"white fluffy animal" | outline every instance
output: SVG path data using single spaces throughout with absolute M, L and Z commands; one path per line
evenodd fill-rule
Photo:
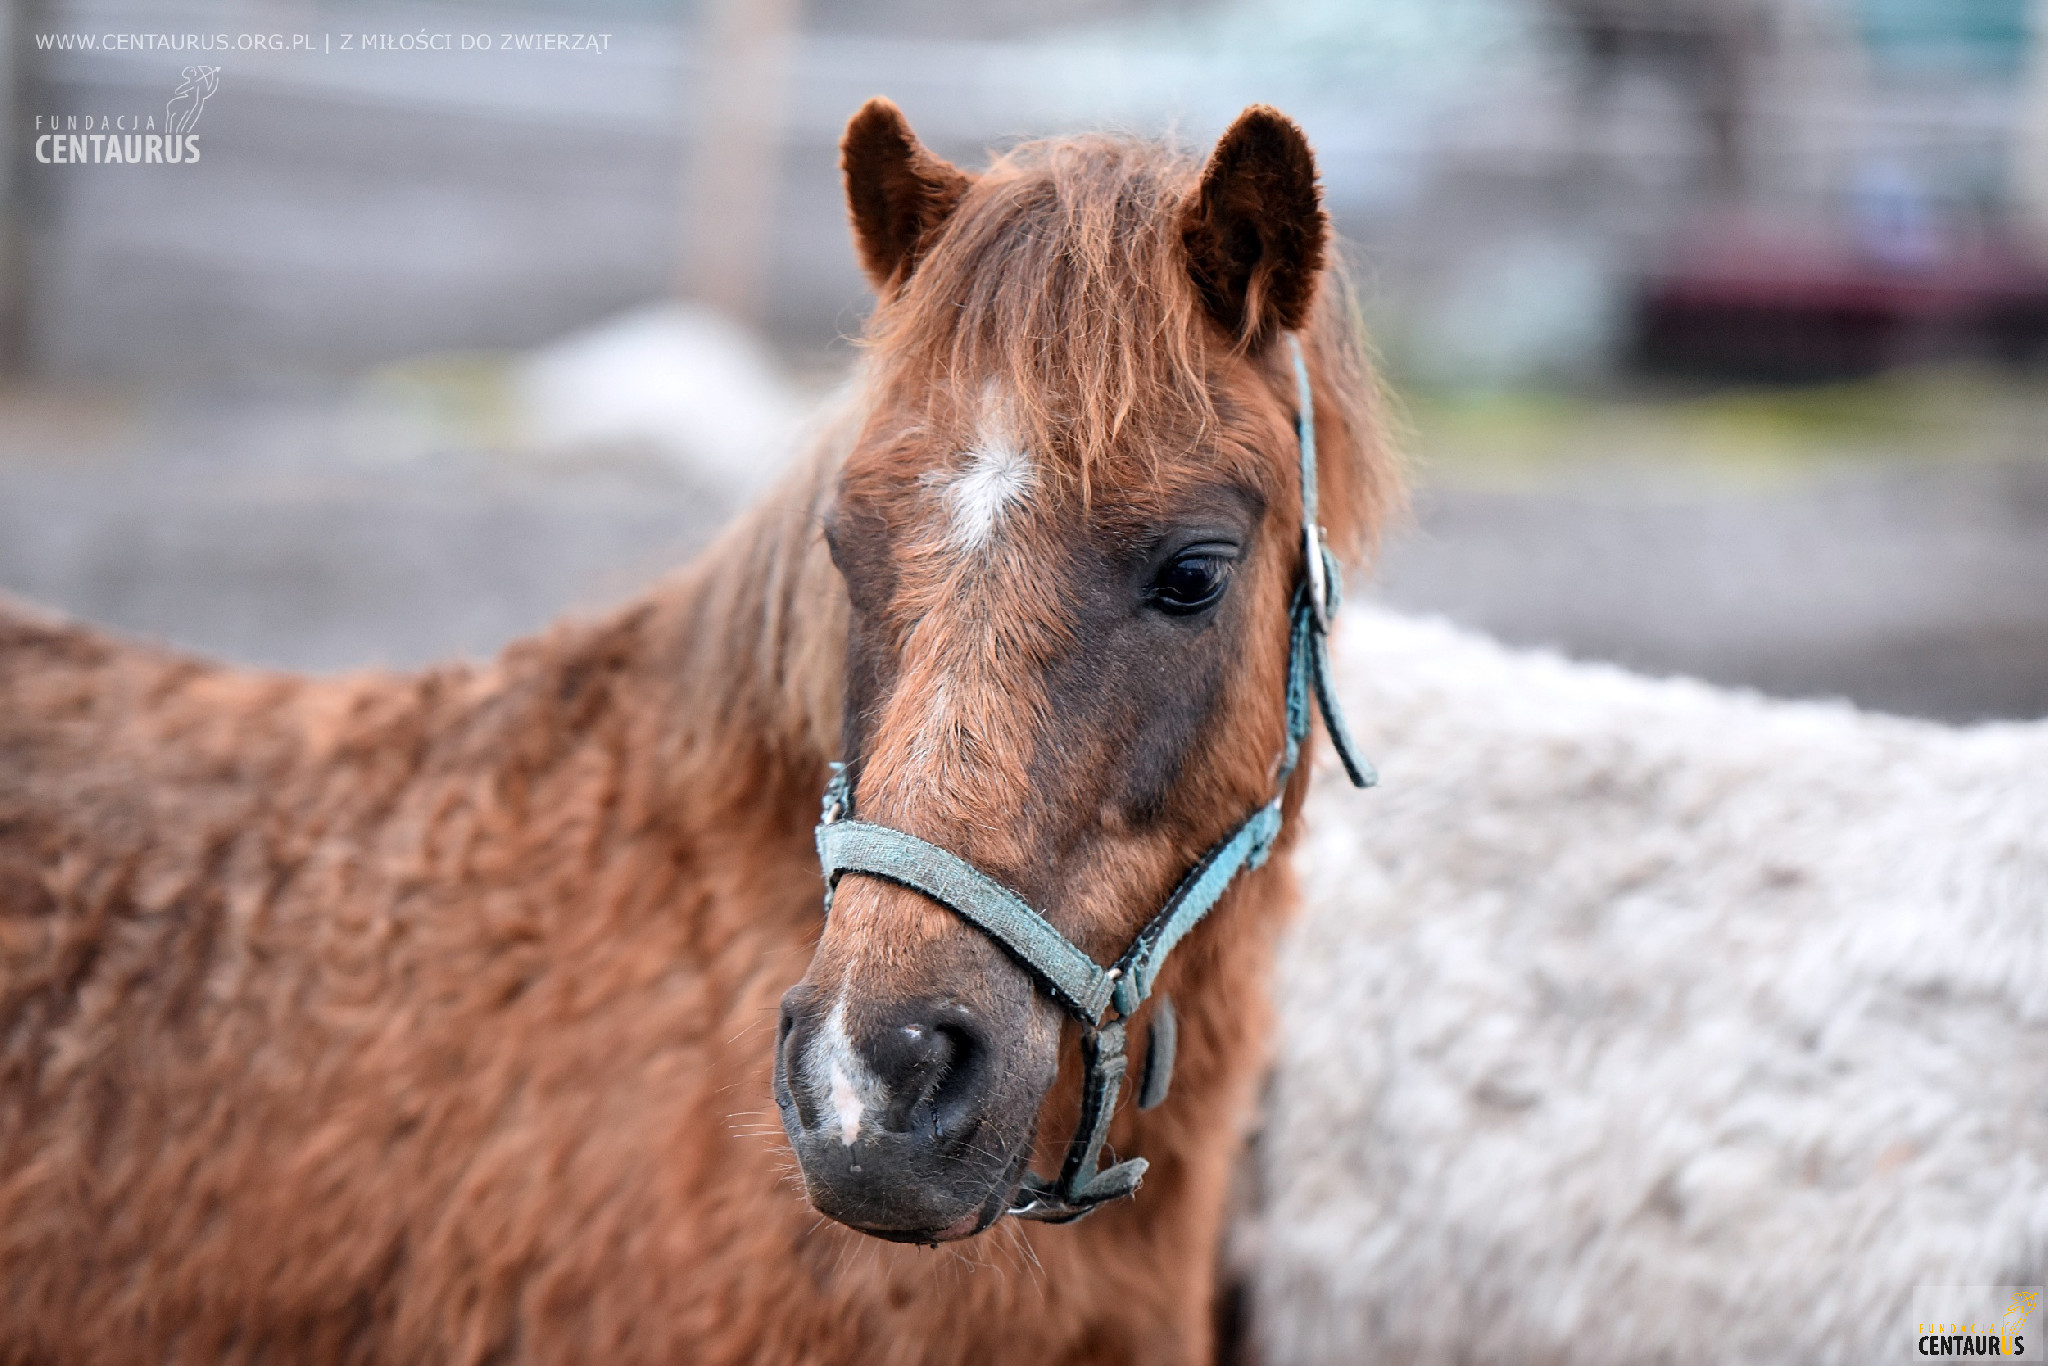
M 1361 609 L 1344 625 L 1337 671 L 1353 726 L 1384 776 L 1374 792 L 1319 782 L 1299 858 L 1308 907 L 1283 963 L 1277 1071 L 1256 1159 L 1255 1207 L 1235 1235 L 1259 1361 L 1301 1363 L 1545 1363 L 1554 1366 L 1861 1363 L 1909 1358 L 1916 1284 L 2039 1284 L 2048 1274 L 2048 723 L 1949 728 L 1820 704 L 1791 704 L 1509 650 L 1445 626 Z

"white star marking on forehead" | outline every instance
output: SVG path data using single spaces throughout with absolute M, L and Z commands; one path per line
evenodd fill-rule
M 952 543 L 966 553 L 986 550 L 1009 510 L 1026 496 L 1036 484 L 1036 471 L 1015 431 L 1007 403 L 992 384 L 983 397 L 981 416 L 973 442 L 966 453 L 966 466 L 946 485 L 945 500 L 952 520 Z

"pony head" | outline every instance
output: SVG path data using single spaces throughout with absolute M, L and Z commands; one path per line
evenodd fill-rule
M 1334 274 L 1311 150 L 1298 127 L 1270 108 L 1247 109 L 1201 165 L 1124 138 L 1084 137 L 1024 145 L 970 176 L 922 147 L 893 104 L 872 100 L 851 122 L 841 148 L 856 246 L 881 299 L 867 331 L 862 415 L 823 530 L 848 597 L 843 749 L 848 789 L 861 816 L 940 847 L 1011 888 L 1097 963 L 1113 963 L 1202 853 L 1274 794 L 1286 730 L 1290 605 L 1305 570 L 1295 377 L 1285 333 L 1299 335 L 1313 383 L 1323 457 L 1321 516 L 1338 548 L 1359 550 L 1393 491 L 1370 424 L 1368 379 Z M 1033 1158 L 1042 1115 L 1074 1114 L 1079 1086 L 1057 1086 L 1067 1017 L 1017 960 L 946 906 L 883 876 L 844 876 L 811 965 L 782 1003 L 775 1095 L 811 1200 L 823 1214 L 884 1238 L 929 1243 L 978 1233 L 1010 1209 Z M 1189 941 L 1182 977 L 1228 953 L 1240 908 L 1263 873 L 1239 885 Z M 1192 977 L 1179 1006 L 1199 1031 L 1237 1026 L 1207 1021 Z M 1306 771 L 1287 786 L 1285 810 L 1299 806 Z

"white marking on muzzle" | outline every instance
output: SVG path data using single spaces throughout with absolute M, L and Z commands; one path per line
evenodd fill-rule
M 965 468 L 951 480 L 944 493 L 951 518 L 952 543 L 966 553 L 986 549 L 1009 510 L 1035 487 L 1036 471 L 1016 432 L 1007 403 L 992 385 L 984 395 L 981 415 Z
M 839 1122 L 843 1144 L 849 1146 L 856 1142 L 864 1106 L 850 1079 L 842 1069 L 841 1065 L 836 1059 L 831 1066 L 831 1098 Z
M 865 1111 L 879 1098 L 880 1085 L 861 1060 L 845 1027 L 845 1005 L 842 994 L 811 1046 L 805 1069 L 813 1094 L 822 1097 L 831 1107 L 831 1117 L 838 1125 L 842 1142 L 849 1147 L 856 1142 Z

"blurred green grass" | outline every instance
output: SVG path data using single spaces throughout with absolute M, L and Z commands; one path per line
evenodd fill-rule
M 2048 460 L 2048 375 L 1958 366 L 1899 371 L 1864 380 L 1802 387 L 1742 387 L 1703 392 L 1631 391 L 1577 394 L 1552 390 L 1446 391 L 1393 385 L 1393 423 L 1419 480 L 1477 487 L 1519 487 L 1624 474 L 1764 485 L 1799 481 L 1848 463 Z

